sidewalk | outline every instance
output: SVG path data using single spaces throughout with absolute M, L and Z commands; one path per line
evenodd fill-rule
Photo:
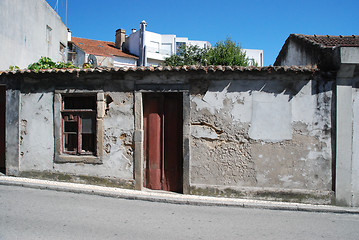
M 321 212 L 338 213 L 359 214 L 359 208 L 354 208 L 325 205 L 314 205 L 297 203 L 279 202 L 230 198 L 210 197 L 204 196 L 188 195 L 158 191 L 150 191 L 152 190 L 141 191 L 91 185 L 43 180 L 25 178 L 4 176 L 0 176 L 0 185 L 29 187 L 28 188 L 44 189 L 67 192 L 79 193 L 96 195 L 108 197 L 159 202 L 177 204 L 199 205 L 208 206 L 218 206 L 235 207 L 250 208 L 295 211 Z

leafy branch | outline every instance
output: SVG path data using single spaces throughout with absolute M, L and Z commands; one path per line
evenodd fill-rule
M 33 63 L 28 66 L 28 69 L 37 71 L 47 69 L 65 69 L 78 68 L 75 66 L 70 62 L 67 63 L 63 62 L 58 62 L 56 63 L 52 61 L 49 57 L 41 57 L 38 62 Z

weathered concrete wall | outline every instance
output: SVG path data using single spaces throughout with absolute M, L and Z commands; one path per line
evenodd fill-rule
M 133 147 L 132 143 L 134 126 L 133 113 L 133 93 L 127 93 L 105 92 L 105 97 L 113 100 L 108 105 L 103 123 L 104 135 L 103 148 L 104 150 L 102 164 L 97 165 L 87 164 L 76 164 L 72 163 L 54 164 L 54 170 L 59 172 L 68 173 L 76 175 L 87 175 L 99 177 L 122 179 L 123 180 L 133 180 Z
M 215 80 L 193 86 L 191 90 L 191 131 L 192 135 L 191 154 L 191 185 L 201 187 L 211 186 L 215 187 L 246 188 L 266 188 L 316 190 L 331 191 L 332 184 L 331 131 L 332 82 L 327 83 L 314 81 L 299 81 L 293 82 L 289 79 L 267 80 L 244 80 Z
M 284 55 L 279 64 L 277 65 L 286 66 L 291 66 L 295 65 L 300 66 L 312 66 L 316 65 L 316 58 L 317 56 L 310 54 L 307 50 L 304 45 L 300 45 L 295 42 L 295 41 L 292 40 L 288 42 L 288 44 L 285 56 Z
M 53 109 L 53 93 L 49 92 L 41 92 L 43 93 L 20 94 L 20 118 L 19 122 L 20 136 L 20 171 L 30 171 L 34 170 L 41 171 L 52 171 L 53 167 L 54 150 Z
M 112 82 L 107 85 L 104 81 L 99 80 L 98 83 L 102 85 L 101 89 L 109 89 L 104 91 L 105 103 L 105 113 L 103 119 L 103 150 L 101 164 L 93 164 L 81 162 L 76 163 L 72 162 L 57 163 L 54 159 L 54 155 L 56 140 L 53 133 L 58 130 L 54 124 L 55 118 L 59 115 L 54 113 L 54 93 L 57 88 L 62 89 L 62 87 L 56 87 L 56 80 L 51 88 L 45 89 L 41 88 L 41 81 L 37 82 L 30 79 L 23 86 L 21 95 L 19 119 L 20 143 L 20 173 L 24 173 L 31 176 L 37 172 L 42 172 L 74 176 L 85 176 L 116 180 L 129 183 L 133 182 L 133 154 L 134 150 L 133 139 L 134 126 L 133 105 L 133 93 L 123 89 L 123 84 L 117 84 L 115 88 Z M 93 88 L 93 83 L 82 79 L 78 84 L 82 85 L 81 90 L 77 89 L 76 92 L 86 91 Z M 35 92 L 29 88 L 37 86 Z
M 358 74 L 353 78 L 352 87 L 353 85 L 352 92 L 352 106 L 349 105 L 352 111 L 352 118 L 348 118 L 351 122 L 352 126 L 352 148 L 351 161 L 348 163 L 350 167 L 346 172 L 346 176 L 343 182 L 349 184 L 349 186 L 345 187 L 349 193 L 348 203 L 352 206 L 359 206 L 359 150 L 357 146 L 359 146 L 359 76 Z M 345 197 L 339 196 L 343 199 Z
M 6 109 L 11 109 L 6 111 L 6 167 L 6 171 L 7 175 L 17 175 L 19 172 L 19 156 L 20 158 L 19 151 L 19 105 L 20 91 L 15 89 L 7 89 L 6 94 Z

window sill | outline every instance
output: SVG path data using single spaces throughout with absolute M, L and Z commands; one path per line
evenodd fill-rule
M 72 155 L 62 154 L 55 157 L 55 163 L 77 163 L 94 164 L 102 164 L 102 160 L 101 158 L 97 156 L 79 155 Z

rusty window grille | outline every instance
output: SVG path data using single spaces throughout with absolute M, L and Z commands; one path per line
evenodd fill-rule
M 96 111 L 97 107 L 96 102 L 96 96 L 63 96 L 61 109 L 62 121 L 61 128 L 62 126 L 62 149 L 64 153 L 74 155 L 96 155 Z

